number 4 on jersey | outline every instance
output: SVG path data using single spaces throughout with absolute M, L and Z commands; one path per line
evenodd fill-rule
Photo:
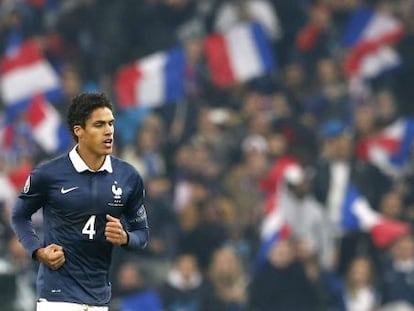
M 96 215 L 92 215 L 87 221 L 84 226 L 82 230 L 82 234 L 88 235 L 91 241 L 96 233 L 95 226 Z

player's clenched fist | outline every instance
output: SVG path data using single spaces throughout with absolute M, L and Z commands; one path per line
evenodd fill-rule
M 108 241 L 115 245 L 122 245 L 127 244 L 128 240 L 128 237 L 120 221 L 120 219 L 113 217 L 110 215 L 106 215 L 107 223 L 106 222 L 105 232 L 105 236 L 107 240 Z
M 48 266 L 50 269 L 55 270 L 59 269 L 64 263 L 65 262 L 65 258 L 62 246 L 60 246 L 55 244 L 51 244 L 43 248 L 38 249 L 36 252 L 36 257 L 38 261 Z

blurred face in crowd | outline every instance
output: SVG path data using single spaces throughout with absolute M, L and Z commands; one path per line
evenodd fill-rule
M 269 260 L 271 264 L 278 268 L 285 268 L 289 266 L 293 261 L 295 257 L 294 249 L 292 243 L 285 239 L 280 240 L 274 244 L 269 253 Z
M 273 133 L 269 135 L 268 135 L 267 139 L 268 145 L 268 151 L 269 155 L 273 158 L 277 158 L 285 154 L 287 147 L 287 143 L 286 139 L 284 135 L 280 133 Z
M 403 208 L 403 204 L 401 196 L 396 192 L 389 192 L 384 195 L 381 200 L 379 209 L 385 216 L 390 218 L 393 219 L 397 219 L 401 216 Z
M 180 273 L 184 280 L 189 281 L 190 281 L 192 277 L 196 274 L 198 274 L 198 270 L 196 258 L 194 256 L 190 255 L 181 255 L 177 260 L 177 269 Z
M 226 248 L 219 249 L 214 253 L 212 261 L 212 265 L 215 273 L 224 277 L 228 275 L 231 275 L 237 272 L 238 273 L 239 264 L 239 259 L 236 253 L 233 248 L 228 247 L 224 247 Z
M 242 108 L 244 114 L 248 117 L 250 117 L 256 114 L 262 110 L 262 105 L 263 99 L 261 95 L 259 93 L 255 92 L 249 92 L 243 97 L 243 101 Z
M 156 151 L 158 147 L 158 137 L 160 136 L 157 136 L 156 132 L 153 131 L 149 129 L 143 129 L 143 130 L 139 132 L 137 139 L 137 146 L 140 152 L 144 153 L 147 152 Z
M 351 134 L 345 133 L 335 137 L 327 139 L 325 145 L 326 143 L 326 152 L 328 156 L 331 160 L 342 161 L 346 161 L 350 159 L 352 155 L 353 151 L 353 146 Z
M 332 59 L 324 59 L 320 61 L 319 60 L 317 69 L 318 71 L 318 77 L 320 81 L 324 84 L 334 83 L 337 82 L 338 78 L 338 71 L 336 67 L 336 65 Z
M 391 248 L 391 254 L 394 260 L 401 261 L 413 260 L 414 258 L 414 244 L 413 239 L 411 236 L 407 235 L 407 236 L 402 237 L 395 241 Z
M 295 89 L 300 87 L 304 84 L 305 76 L 303 67 L 299 64 L 293 63 L 295 64 L 290 64 L 286 66 L 285 71 L 284 77 L 284 81 L 287 87 L 290 88 Z
M 326 29 L 330 26 L 331 22 L 331 18 L 330 11 L 325 7 L 321 5 L 322 6 L 317 6 L 312 9 L 311 12 L 311 18 L 313 22 L 314 23 L 319 26 L 320 29 Z
M 140 288 L 144 281 L 143 280 L 138 267 L 135 263 L 130 262 L 126 262 L 128 263 L 123 264 L 118 272 L 117 278 L 118 282 L 118 285 L 121 290 L 126 292 Z
M 245 154 L 245 160 L 247 172 L 248 175 L 254 179 L 256 179 L 262 177 L 267 171 L 268 167 L 268 163 L 266 154 L 263 152 L 254 151 L 250 151 Z
M 184 231 L 184 232 L 193 230 L 193 229 L 198 225 L 200 217 L 197 207 L 194 205 L 187 205 L 179 215 L 179 218 L 180 230 Z
M 283 118 L 291 116 L 291 111 L 287 98 L 282 94 L 275 94 L 272 98 L 272 107 L 275 113 L 277 118 Z
M 270 119 L 268 113 L 264 112 L 265 111 L 261 111 L 256 114 L 250 118 L 248 126 L 249 127 L 248 129 L 250 134 L 256 134 L 266 136 L 269 132 L 270 134 L 270 126 L 271 128 Z
M 210 116 L 211 116 L 211 110 L 208 108 L 203 108 L 200 113 L 198 117 L 198 122 L 197 127 L 198 125 L 198 130 L 205 138 L 209 138 L 212 136 L 216 136 L 218 132 L 219 129 Z
M 347 279 L 348 286 L 353 289 L 357 289 L 370 285 L 372 276 L 372 266 L 370 261 L 366 258 L 359 257 L 353 260 L 350 266 L 346 277 Z
M 366 105 L 358 107 L 357 107 L 355 111 L 355 118 L 354 123 L 355 131 L 360 135 L 365 135 L 371 133 L 374 129 L 374 111 L 371 105 Z
M 304 262 L 309 262 L 313 259 L 315 255 L 315 251 L 314 246 L 310 240 L 305 237 L 303 238 L 297 239 L 295 242 L 295 247 L 296 255 L 298 259 Z

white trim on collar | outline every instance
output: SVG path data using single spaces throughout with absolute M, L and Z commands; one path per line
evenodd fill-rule
M 114 172 L 113 171 L 111 162 L 111 158 L 108 154 L 105 158 L 105 160 L 102 166 L 96 171 L 90 169 L 80 156 L 76 149 L 78 145 L 75 145 L 73 149 L 69 152 L 69 157 L 76 171 L 79 173 L 86 171 L 96 172 L 101 171 L 105 171 L 105 170 L 110 173 Z

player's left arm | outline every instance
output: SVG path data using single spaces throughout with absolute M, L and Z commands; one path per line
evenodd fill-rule
M 146 210 L 144 204 L 145 192 L 142 180 L 138 174 L 133 182 L 134 185 L 133 192 L 128 200 L 124 210 L 123 216 L 125 224 L 124 227 L 120 219 L 107 215 L 107 222 L 105 230 L 105 235 L 108 241 L 116 245 L 126 246 L 127 248 L 136 249 L 144 248 L 147 244 L 149 239 L 149 228 Z

